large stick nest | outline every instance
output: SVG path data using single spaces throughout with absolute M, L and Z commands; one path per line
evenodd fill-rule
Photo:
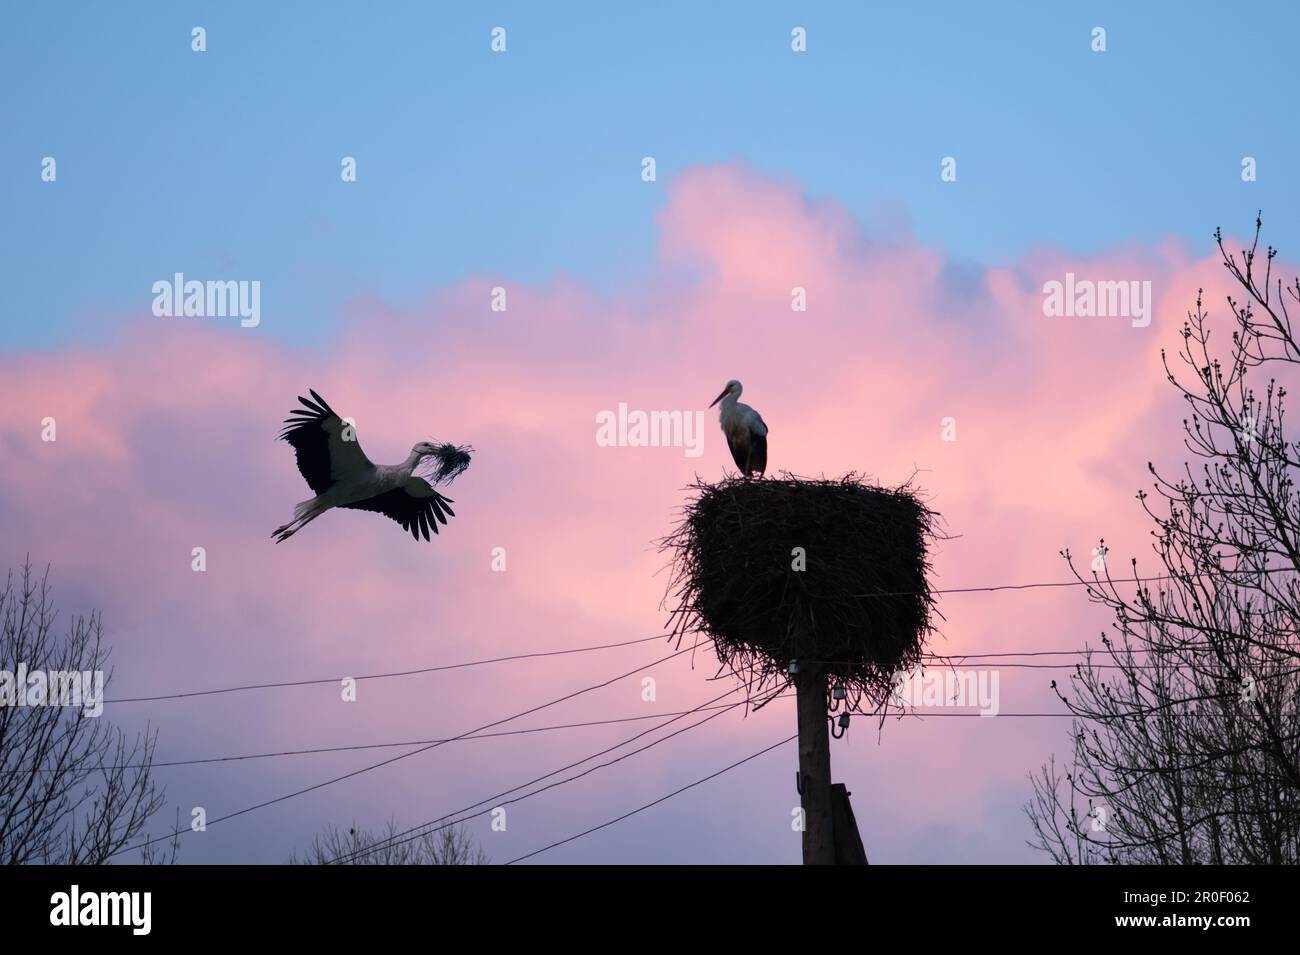
M 894 489 L 871 485 L 854 473 L 837 480 L 800 479 L 787 474 L 778 479 L 729 479 L 714 485 L 697 481 L 679 527 L 660 544 L 672 556 L 673 570 L 667 601 L 672 606 L 671 628 L 677 638 L 696 632 L 711 638 L 722 666 L 740 675 L 755 690 L 787 684 L 790 661 L 825 665 L 832 687 L 843 686 L 850 708 L 880 711 L 886 706 L 896 672 L 918 665 L 932 630 L 933 600 L 927 579 L 927 542 L 934 537 L 937 515 L 918 499 L 910 484 Z

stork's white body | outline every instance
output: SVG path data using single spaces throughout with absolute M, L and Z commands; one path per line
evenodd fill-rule
M 295 520 L 310 514 L 299 526 L 330 509 L 360 502 L 397 489 L 405 490 L 421 457 L 414 452 L 402 465 L 374 465 L 343 473 L 337 481 L 322 493 L 295 506 Z
M 768 428 L 757 411 L 738 400 L 743 390 L 743 385 L 737 380 L 730 380 L 723 392 L 713 404 L 720 404 L 719 419 L 721 427 L 736 465 L 747 478 L 756 471 L 762 477 L 766 470 Z

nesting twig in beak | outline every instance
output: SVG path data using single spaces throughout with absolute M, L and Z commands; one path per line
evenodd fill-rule
M 430 468 L 428 475 L 432 484 L 451 482 L 468 468 L 473 450 L 471 446 L 456 446 L 449 443 L 437 444 L 432 459 L 426 458 L 421 464 Z

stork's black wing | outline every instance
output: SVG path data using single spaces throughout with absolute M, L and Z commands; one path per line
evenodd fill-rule
M 767 439 L 768 429 L 762 417 L 755 411 L 756 426 L 752 428 L 751 446 L 749 458 L 749 468 L 762 474 L 766 472 L 767 456 Z
M 425 540 L 430 540 L 429 532 L 438 533 L 438 523 L 447 524 L 447 516 L 455 516 L 450 506 L 451 500 L 440 494 L 424 479 L 413 476 L 407 480 L 404 486 L 361 501 L 340 505 L 347 508 L 365 510 L 380 513 L 396 521 L 418 540 L 422 533 Z
M 737 468 L 743 473 L 746 472 L 749 452 L 749 446 L 732 439 L 731 435 L 726 435 L 729 449 Z
M 353 428 L 344 422 L 315 390 L 309 390 L 313 400 L 298 396 L 303 407 L 294 409 L 279 437 L 295 448 L 298 468 L 313 492 L 320 495 L 341 478 L 360 474 L 373 466 L 360 447 Z
M 766 434 L 760 435 L 754 434 L 751 439 L 751 445 L 747 467 L 750 471 L 756 471 L 761 474 L 765 474 L 767 459 L 767 439 Z

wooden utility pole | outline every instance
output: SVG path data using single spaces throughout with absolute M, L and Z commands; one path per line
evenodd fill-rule
M 799 761 L 799 789 L 804 818 L 804 829 L 802 835 L 803 861 L 804 865 L 835 865 L 836 860 L 833 818 L 827 697 L 828 681 L 824 665 L 814 662 L 795 661 L 797 669 L 794 676 L 797 698 L 798 745 Z

